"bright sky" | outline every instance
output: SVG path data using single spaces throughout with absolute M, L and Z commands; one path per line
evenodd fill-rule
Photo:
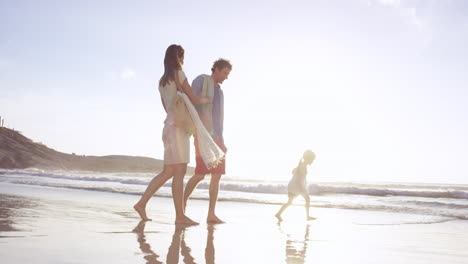
M 62 152 L 92 155 L 116 154 L 146 156 L 162 159 L 163 153 L 161 134 L 165 115 L 156 85 L 163 72 L 163 56 L 168 44 L 181 44 L 186 50 L 184 69 L 190 81 L 200 74 L 209 72 L 214 60 L 221 57 L 232 60 L 234 70 L 222 86 L 225 93 L 225 141 L 229 149 L 227 167 L 229 176 L 255 179 L 288 180 L 292 169 L 305 149 L 316 151 L 317 159 L 310 169 L 310 181 L 340 181 L 468 183 L 468 0 L 412 0 L 222 1 L 48 1 L 0 1 L 0 115 L 5 118 L 6 126 L 19 130 L 32 139 Z

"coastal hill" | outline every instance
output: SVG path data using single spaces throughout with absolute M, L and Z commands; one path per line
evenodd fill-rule
M 120 155 L 102 156 L 83 156 L 63 153 L 50 148 L 40 143 L 34 142 L 17 131 L 0 126 L 0 169 L 18 169 L 35 168 L 49 170 L 64 170 L 83 171 L 106 172 L 128 172 L 155 173 L 163 170 L 163 161 L 156 159 L 145 157 L 124 156 Z M 193 172 L 193 168 L 188 167 L 188 173 Z

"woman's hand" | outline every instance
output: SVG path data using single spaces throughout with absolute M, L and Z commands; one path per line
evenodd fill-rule
M 211 97 L 207 96 L 203 97 L 200 97 L 200 104 L 207 104 L 211 103 Z

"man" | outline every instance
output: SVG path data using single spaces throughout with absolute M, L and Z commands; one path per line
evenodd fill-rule
M 232 65 L 228 60 L 222 59 L 218 59 L 214 64 L 211 70 L 212 75 L 199 75 L 192 83 L 192 89 L 197 96 L 209 96 L 212 103 L 203 105 L 197 106 L 197 110 L 201 119 L 207 130 L 212 136 L 214 140 L 225 153 L 227 150 L 224 144 L 223 133 L 224 103 L 224 96 L 220 86 L 228 77 L 232 69 Z M 212 169 L 208 169 L 204 163 L 201 157 L 196 138 L 195 139 L 196 161 L 195 173 L 190 179 L 185 187 L 184 196 L 184 206 L 186 207 L 187 201 L 193 191 L 201 180 L 203 180 L 206 174 L 211 174 L 211 179 L 209 189 L 209 207 L 207 219 L 207 223 L 225 223 L 215 215 L 215 208 L 218 196 L 220 179 L 221 175 L 225 174 L 225 159 L 216 167 Z

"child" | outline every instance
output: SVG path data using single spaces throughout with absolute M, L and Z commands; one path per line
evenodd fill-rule
M 289 198 L 287 203 L 283 204 L 279 211 L 275 215 L 279 221 L 282 221 L 281 215 L 284 210 L 289 206 L 298 195 L 301 195 L 305 200 L 305 205 L 307 220 L 313 220 L 317 218 L 309 216 L 309 209 L 310 201 L 307 189 L 306 177 L 307 173 L 307 166 L 311 164 L 315 159 L 315 155 L 311 150 L 306 150 L 303 155 L 303 156 L 299 162 L 298 166 L 292 171 L 293 176 L 288 185 L 288 196 Z

